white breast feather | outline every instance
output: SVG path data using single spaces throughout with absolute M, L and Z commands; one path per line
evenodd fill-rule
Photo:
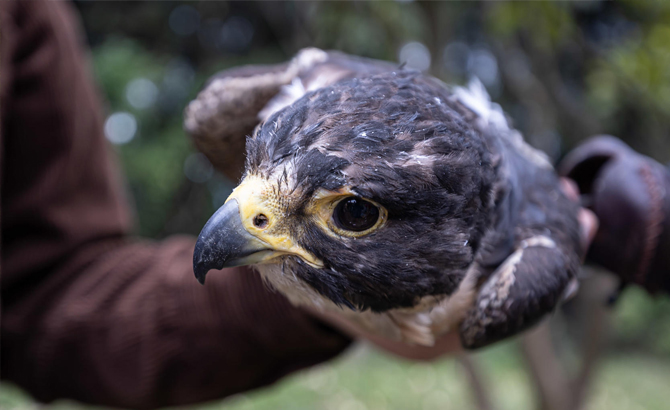
M 454 326 L 462 321 L 467 311 L 471 307 L 476 295 L 476 283 L 477 273 L 475 263 L 468 271 L 455 292 L 449 296 L 427 296 L 421 299 L 415 307 L 411 308 L 394 309 L 380 313 L 368 311 L 353 311 L 348 308 L 338 306 L 317 292 L 307 284 L 295 276 L 290 269 L 283 269 L 281 264 L 254 265 L 264 279 L 275 289 L 286 296 L 292 304 L 298 306 L 302 305 L 313 307 L 325 311 L 335 312 L 346 317 L 369 331 L 387 338 L 412 344 L 431 346 L 435 343 L 436 338 L 452 330 Z

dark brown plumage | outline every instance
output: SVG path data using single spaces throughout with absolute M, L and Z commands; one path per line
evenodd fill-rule
M 292 62 L 278 67 L 226 74 L 214 79 L 187 111 L 186 126 L 201 148 L 238 144 L 253 115 L 261 122 L 247 141 L 246 167 L 242 183 L 202 231 L 194 257 L 194 271 L 202 282 L 208 270 L 253 263 L 265 279 L 295 303 L 336 310 L 376 332 L 414 343 L 431 344 L 435 337 L 458 326 L 465 347 L 479 347 L 521 331 L 551 311 L 576 284 L 575 276 L 581 253 L 575 205 L 561 193 L 555 173 L 543 155 L 524 143 L 519 133 L 510 127 L 499 106 L 490 102 L 482 86 L 475 81 L 469 89 L 448 87 L 435 79 L 385 63 L 312 49 L 302 51 Z M 227 166 L 219 148 L 207 152 L 216 164 Z

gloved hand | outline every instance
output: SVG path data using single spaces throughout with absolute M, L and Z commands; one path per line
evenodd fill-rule
M 558 167 L 559 174 L 575 181 L 579 188 L 583 206 L 593 211 L 599 220 L 599 227 L 586 258 L 608 269 L 621 278 L 623 284 L 636 283 L 651 293 L 670 292 L 670 212 L 670 172 L 667 168 L 650 158 L 637 153 L 620 140 L 610 136 L 598 136 L 590 139 L 569 153 Z

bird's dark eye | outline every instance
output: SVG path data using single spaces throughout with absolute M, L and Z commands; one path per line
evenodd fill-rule
M 350 197 L 339 202 L 336 207 L 333 214 L 333 220 L 336 226 L 345 230 L 359 232 L 364 231 L 374 226 L 378 221 L 380 214 L 379 210 L 376 205 L 362 199 L 354 197 Z

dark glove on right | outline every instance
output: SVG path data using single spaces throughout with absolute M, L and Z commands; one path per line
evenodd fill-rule
M 561 175 L 572 179 L 578 184 L 585 206 L 593 211 L 599 219 L 599 228 L 586 258 L 616 273 L 624 283 L 636 283 L 652 293 L 663 292 L 670 293 L 670 194 L 670 171 L 652 159 L 637 153 L 620 140 L 610 136 L 598 136 L 590 139 L 569 153 L 558 168 Z

